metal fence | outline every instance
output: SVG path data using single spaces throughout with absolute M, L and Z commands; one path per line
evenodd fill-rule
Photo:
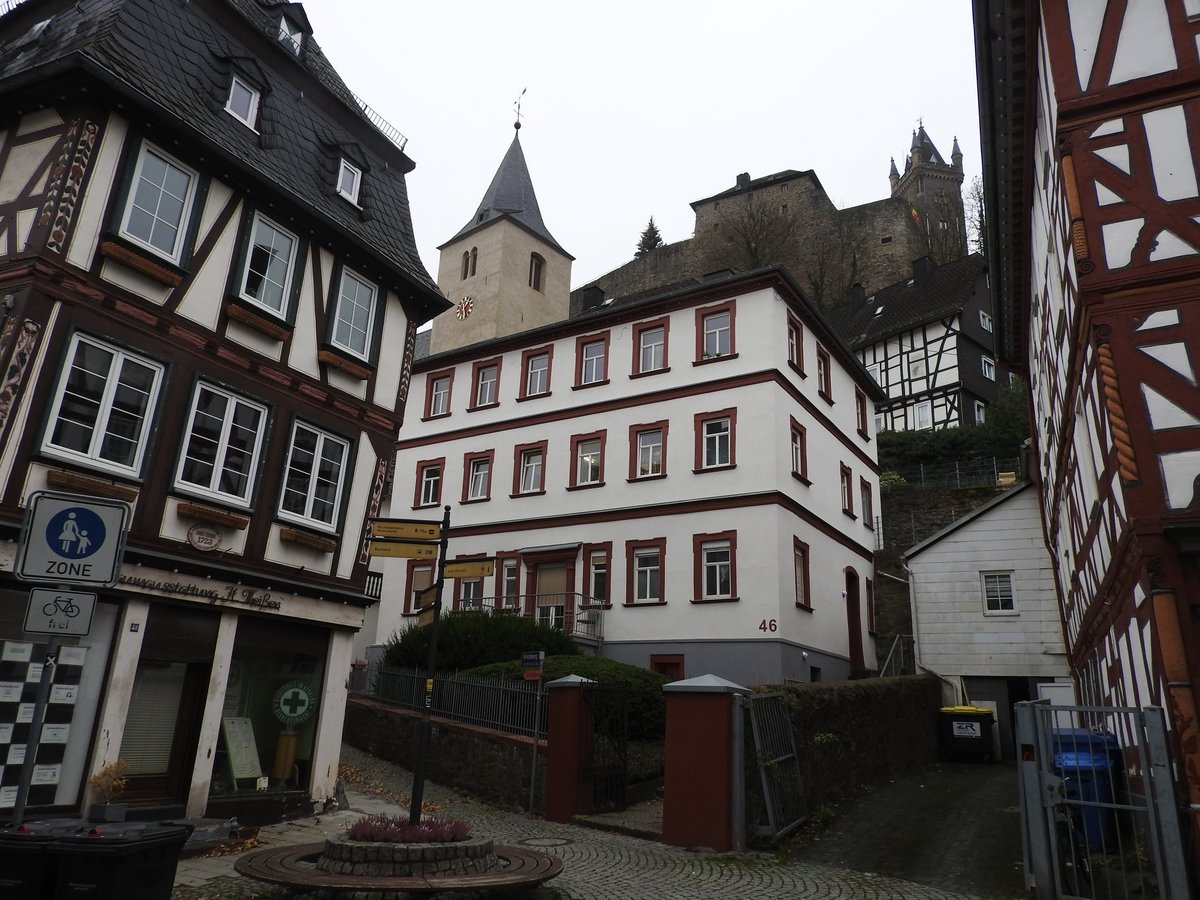
M 458 674 L 436 674 L 434 678 L 431 712 L 437 716 L 517 735 L 540 737 L 546 734 L 546 706 L 536 682 L 521 682 Z M 380 671 L 372 696 L 384 703 L 423 712 L 425 708 L 425 672 L 414 669 L 397 669 L 384 667 Z
M 1002 486 L 1014 484 L 1020 479 L 1020 460 L 1016 458 L 997 458 L 993 457 L 936 464 L 926 464 L 890 471 L 884 475 L 897 475 L 908 486 L 925 489 L 932 488 Z

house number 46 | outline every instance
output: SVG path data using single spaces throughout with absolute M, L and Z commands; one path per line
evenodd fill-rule
M 778 627 L 776 619 L 763 619 L 757 629 L 763 632 L 776 632 Z

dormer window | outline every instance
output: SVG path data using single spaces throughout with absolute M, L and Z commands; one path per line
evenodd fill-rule
M 231 84 L 229 94 L 225 107 L 226 111 L 251 128 L 255 128 L 259 101 L 259 92 L 247 82 L 234 74 Z
M 361 182 L 361 170 L 344 159 L 341 159 L 337 187 L 337 193 L 352 203 L 357 204 Z
M 280 23 L 280 27 L 278 39 L 281 43 L 295 55 L 299 56 L 302 46 L 303 33 L 299 27 L 286 16 L 282 16 Z

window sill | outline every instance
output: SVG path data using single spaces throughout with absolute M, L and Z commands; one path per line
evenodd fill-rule
M 735 352 L 733 353 L 723 354 L 691 361 L 694 367 L 717 363 L 738 358 L 739 354 Z
M 52 487 L 71 490 L 79 493 L 112 498 L 134 503 L 140 491 L 136 488 L 66 470 L 48 470 L 47 475 L 47 483 Z
M 273 321 L 269 318 L 269 314 L 261 314 L 247 307 L 236 301 L 231 301 L 227 306 L 227 313 L 230 318 L 277 341 L 283 342 L 289 338 L 293 328 L 280 322 Z
M 691 599 L 692 604 L 698 605 L 726 603 L 740 602 L 740 596 L 734 596 L 730 597 L 705 598 L 701 597 Z
M 663 600 L 644 600 L 640 601 L 628 601 L 622 604 L 625 608 L 646 607 L 664 607 L 668 604 Z
M 499 401 L 494 401 L 492 402 L 468 407 L 467 411 L 468 413 L 473 412 L 492 409 L 499 407 Z
M 509 494 L 510 499 L 518 499 L 526 497 L 539 496 L 543 496 L 546 492 L 544 488 L 536 490 L 526 491 Z
M 525 402 L 551 396 L 550 390 L 543 393 L 523 395 L 516 398 L 516 402 Z
M 789 368 L 793 370 L 801 379 L 806 379 L 807 375 L 800 365 L 789 359 L 788 364 Z
M 483 503 L 491 500 L 490 495 L 489 497 L 471 498 L 461 500 L 459 504 L 464 505 Z
M 870 436 L 868 432 L 860 428 L 856 432 L 866 441 L 870 442 Z
M 340 370 L 357 379 L 365 381 L 370 378 L 373 370 L 368 364 L 351 360 L 341 353 L 333 350 L 325 349 L 318 352 L 318 362 Z
M 851 511 L 843 509 L 843 512 L 846 517 L 857 522 L 858 516 Z
M 693 474 L 704 474 L 713 472 L 733 470 L 737 468 L 736 464 L 731 464 L 699 468 L 695 468 L 692 470 Z
M 984 616 L 993 616 L 1010 617 L 1019 615 L 1019 611 L 1013 610 L 1008 610 L 994 611 L 984 610 Z
M 791 474 L 794 479 L 800 482 L 806 486 L 811 486 L 812 483 L 810 479 L 804 475 L 800 473 L 793 471 Z
M 179 516 L 212 525 L 217 525 L 241 531 L 248 528 L 251 517 L 230 511 L 189 501 L 182 501 L 176 509 Z
M 796 603 L 795 605 L 797 609 L 811 614 L 814 612 L 814 608 L 810 604 L 804 603 Z
M 636 476 L 627 479 L 628 484 L 629 483 L 652 481 L 661 480 L 667 477 L 666 472 L 662 473 Z
M 280 540 L 286 542 L 293 543 L 326 553 L 333 553 L 337 548 L 337 542 L 333 539 L 309 533 L 293 527 L 283 526 L 280 531 Z
M 419 504 L 411 506 L 411 509 L 416 510 L 434 509 L 440 505 L 440 500 L 435 502 L 426 504 Z
M 129 245 L 111 240 L 101 241 L 99 249 L 101 255 L 121 263 L 169 287 L 177 287 L 182 283 L 184 275 L 182 270 L 167 260 L 154 257 L 149 251 L 136 249 Z
M 671 371 L 669 365 L 661 368 L 657 369 L 634 372 L 628 376 L 631 380 L 641 378 L 668 373 Z
M 603 481 L 593 483 L 589 483 L 580 485 L 571 485 L 567 486 L 566 490 L 571 491 L 578 491 L 604 487 L 606 483 Z
M 603 386 L 609 384 L 609 379 L 606 378 L 598 381 L 576 384 L 570 388 L 574 391 Z
M 450 412 L 446 412 L 444 413 L 439 413 L 421 417 L 421 422 L 426 422 L 450 417 Z
M 831 395 L 820 389 L 818 392 L 819 397 L 826 402 L 830 406 L 834 405 L 834 401 L 831 396 Z

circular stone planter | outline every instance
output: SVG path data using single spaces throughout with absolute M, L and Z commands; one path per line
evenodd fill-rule
M 356 841 L 341 839 L 328 839 L 315 865 L 318 871 L 334 875 L 385 877 L 407 876 L 438 877 L 457 875 L 479 875 L 492 870 L 498 862 L 491 839 L 475 839 L 452 842 L 415 844 Z

